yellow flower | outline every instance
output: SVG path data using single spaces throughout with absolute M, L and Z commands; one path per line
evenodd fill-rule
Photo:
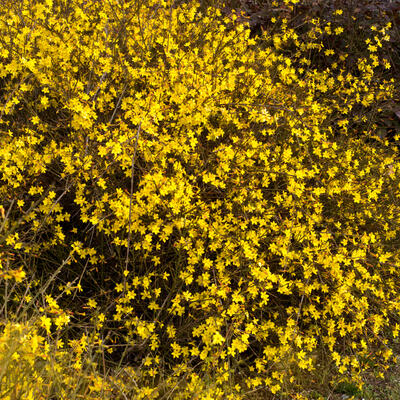
M 216 331 L 218 332 L 215 332 L 213 336 L 213 340 L 212 343 L 215 344 L 220 344 L 224 343 L 225 339 L 220 333 L 220 332 Z
M 92 298 L 88 300 L 88 307 L 91 308 L 96 308 L 97 306 L 97 302 L 93 299 Z
M 41 325 L 44 329 L 45 328 L 47 334 L 50 334 L 50 330 L 51 326 L 52 323 L 50 318 L 45 316 L 43 316 L 39 319 L 41 320 Z

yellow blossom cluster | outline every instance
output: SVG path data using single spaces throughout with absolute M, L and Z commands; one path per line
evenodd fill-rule
M 390 26 L 376 27 L 365 45 L 369 56 L 357 62 L 357 74 L 346 69 L 346 55 L 324 47 L 323 35 L 343 35 L 343 27 L 315 20 L 305 41 L 284 23 L 275 32 L 264 31 L 260 38 L 252 38 L 247 24 L 239 23 L 236 11 L 224 15 L 218 7 L 202 8 L 197 1 L 148 0 L 66 1 L 58 0 L 5 0 L 0 10 L 0 290 L 11 302 L 6 318 L 32 317 L 30 333 L 24 333 L 25 326 L 12 322 L 0 327 L 0 396 L 50 399 L 54 390 L 61 390 L 60 399 L 79 389 L 87 399 L 121 398 L 238 399 L 247 392 L 263 388 L 273 393 L 302 391 L 301 372 L 314 370 L 323 360 L 331 366 L 332 380 L 347 376 L 361 386 L 361 373 L 372 365 L 384 369 L 393 356 L 390 340 L 398 336 L 400 308 L 398 230 L 400 210 L 400 170 L 395 151 L 388 144 L 370 145 L 358 130 L 375 105 L 392 97 L 394 84 L 379 77 L 379 68 L 388 65 L 377 50 L 388 37 Z M 318 52 L 336 60 L 325 70 L 313 66 L 310 54 Z M 273 6 L 291 8 L 298 1 L 275 1 Z M 7 295 L 13 277 L 18 288 L 14 297 Z M 29 368 L 31 383 L 24 381 L 22 368 Z M 46 387 L 46 375 L 56 383 Z M 116 373 L 105 373 L 111 365 Z
M 87 355 L 84 359 L 85 368 L 78 364 L 77 360 L 85 350 L 89 339 L 84 335 L 78 340 L 70 341 L 68 350 L 61 339 L 51 340 L 49 336 L 41 332 L 42 321 L 32 320 L 28 323 L 8 322 L 1 326 L 0 343 L 0 391 L 2 399 L 9 400 L 19 399 L 34 400 L 46 400 L 50 398 L 56 393 L 62 398 L 66 398 L 74 391 L 81 390 L 84 394 L 84 398 L 92 400 L 100 400 L 103 393 L 112 394 L 112 388 L 110 382 L 106 382 L 103 376 L 95 370 L 96 362 L 89 363 Z

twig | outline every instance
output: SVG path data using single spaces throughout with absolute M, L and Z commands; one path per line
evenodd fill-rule
M 7 221 L 11 210 L 15 201 L 15 199 L 12 199 L 11 203 L 3 220 L 2 226 L 0 228 L 0 233 L 2 232 Z
M 119 107 L 123 96 L 126 90 L 127 86 L 127 84 L 126 84 L 123 89 L 121 94 L 118 100 L 112 115 L 109 121 L 109 124 L 111 124 Z
M 129 260 L 129 252 L 131 237 L 131 223 L 132 201 L 133 196 L 134 180 L 134 167 L 135 161 L 138 142 L 139 136 L 140 135 L 141 123 L 139 123 L 138 129 L 137 131 L 135 144 L 133 158 L 132 156 L 131 173 L 131 181 L 130 192 L 129 213 L 129 226 L 128 237 L 127 248 L 125 264 L 125 269 L 126 271 L 128 266 Z M 124 273 L 124 293 L 126 289 L 126 276 Z

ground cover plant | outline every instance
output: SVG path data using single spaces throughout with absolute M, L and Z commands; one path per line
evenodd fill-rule
M 397 89 L 388 72 L 392 64 L 385 49 L 393 31 L 390 21 L 382 20 L 363 32 L 359 56 L 349 63 L 340 8 L 332 8 L 325 18 L 310 18 L 298 32 L 288 18 L 300 4 L 292 0 L 270 2 L 269 24 L 254 35 L 245 14 L 223 3 L 159 0 L 102 1 L 22 0 L 4 1 L 0 9 L 0 289 L 3 300 L 0 313 L 0 395 L 6 399 L 230 399 L 276 396 L 297 399 L 324 398 L 343 387 L 351 394 L 361 393 L 367 374 L 384 377 L 385 371 L 397 361 L 400 300 L 399 248 L 400 178 L 397 147 L 376 132 L 378 117 L 397 97 Z

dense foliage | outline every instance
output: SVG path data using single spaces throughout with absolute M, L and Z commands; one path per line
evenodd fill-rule
M 361 386 L 364 373 L 370 369 L 382 374 L 395 355 L 392 350 L 399 332 L 400 284 L 399 258 L 400 172 L 395 149 L 373 134 L 374 118 L 394 93 L 394 83 L 383 78 L 390 65 L 382 50 L 390 37 L 390 24 L 373 25 L 363 41 L 364 54 L 349 66 L 345 46 L 340 47 L 342 10 L 334 9 L 327 20 L 312 19 L 301 36 L 282 19 L 271 18 L 272 29 L 251 38 L 247 21 L 234 10 L 223 12 L 217 7 L 205 7 L 195 1 L 181 2 L 158 0 L 103 1 L 23 0 L 4 2 L 0 9 L 0 278 L 0 293 L 6 300 L 1 309 L 0 364 L 0 394 L 6 399 L 170 399 L 238 399 L 259 389 L 308 399 L 304 375 L 316 369 L 316 378 L 332 386 L 343 379 Z M 271 7 L 290 12 L 296 1 L 274 1 Z

